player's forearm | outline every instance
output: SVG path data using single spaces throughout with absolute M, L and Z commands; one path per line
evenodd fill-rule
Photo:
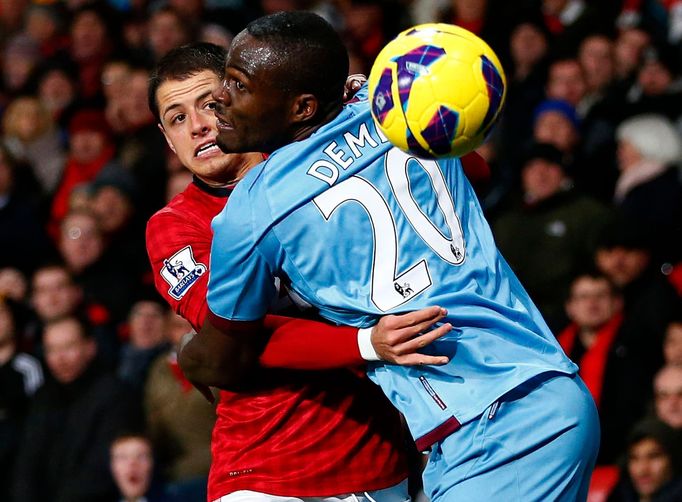
M 185 375 L 192 383 L 216 387 L 227 390 L 237 391 L 245 388 L 249 377 L 258 366 L 258 357 L 263 349 L 260 344 L 259 327 L 253 323 L 235 323 L 234 328 L 230 329 L 225 326 L 217 327 L 207 319 L 198 335 L 187 338 L 181 346 L 178 356 L 178 362 Z
M 265 319 L 265 328 L 273 333 L 260 358 L 260 364 L 264 367 L 304 370 L 320 370 L 353 367 L 365 364 L 365 360 L 361 356 L 358 346 L 358 332 L 357 328 L 330 325 L 322 322 L 269 315 Z

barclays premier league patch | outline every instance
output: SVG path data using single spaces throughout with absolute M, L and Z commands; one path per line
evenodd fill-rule
M 206 273 L 207 267 L 203 264 L 195 262 L 191 246 L 187 246 L 169 258 L 164 260 L 164 267 L 160 270 L 161 275 L 170 286 L 168 292 L 171 297 L 179 301 L 197 280 Z

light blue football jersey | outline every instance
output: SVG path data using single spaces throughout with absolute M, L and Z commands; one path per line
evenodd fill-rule
M 449 334 L 425 349 L 425 353 L 447 355 L 451 361 L 445 366 L 406 367 L 380 363 L 370 363 L 367 373 L 405 417 L 418 446 L 422 449 L 478 415 L 499 397 L 534 376 L 549 371 L 573 374 L 578 368 L 567 358 L 521 285 L 498 251 L 489 226 L 458 159 L 430 160 L 417 159 L 392 147 L 376 128 L 369 111 L 365 90 L 334 119 L 307 139 L 283 147 L 251 171 L 234 190 L 224 211 L 215 217 L 208 299 L 210 311 L 225 319 L 246 321 L 264 317 L 276 293 L 272 277 L 278 277 L 305 301 L 319 309 L 321 316 L 340 324 L 362 327 L 372 326 L 383 314 L 408 312 L 436 304 L 449 310 L 446 320 L 455 327 Z

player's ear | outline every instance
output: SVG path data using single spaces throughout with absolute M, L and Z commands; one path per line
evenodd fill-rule
M 168 136 L 164 128 L 161 123 L 157 123 L 157 126 L 159 129 L 163 134 L 166 140 L 168 145 L 173 152 L 173 153 L 177 153 L 174 146 Z
M 311 94 L 301 94 L 295 98 L 291 109 L 292 122 L 297 123 L 306 122 L 315 116 L 318 110 L 319 104 L 317 98 Z

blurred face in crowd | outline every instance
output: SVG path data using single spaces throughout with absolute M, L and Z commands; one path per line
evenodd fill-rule
M 569 298 L 566 304 L 566 311 L 569 318 L 581 328 L 591 330 L 597 330 L 603 326 L 618 312 L 622 309 L 622 300 L 615 295 L 607 279 L 597 277 L 583 276 L 576 279 L 572 285 Z
M 522 23 L 514 29 L 511 35 L 510 42 L 511 55 L 517 67 L 532 67 L 546 55 L 547 51 L 547 40 L 544 34 L 536 27 L 530 23 Z
M 66 269 L 57 266 L 39 269 L 34 273 L 32 284 L 32 304 L 36 312 L 42 321 L 50 321 L 74 313 L 82 298 L 82 291 L 74 282 Z
M 76 93 L 74 83 L 63 70 L 53 69 L 44 75 L 39 84 L 38 95 L 41 102 L 53 115 L 61 111 L 73 101 Z
M 87 267 L 99 259 L 104 249 L 104 245 L 100 229 L 97 221 L 94 215 L 90 215 L 86 213 L 74 213 L 67 216 L 62 223 L 61 230 L 60 245 L 59 247 L 63 257 L 70 269 L 75 273 L 79 273 Z
M 661 369 L 657 374 L 654 381 L 654 394 L 656 415 L 659 419 L 675 429 L 682 429 L 682 367 L 668 365 Z
M 89 11 L 82 11 L 73 21 L 71 27 L 71 53 L 76 61 L 84 61 L 104 53 L 106 45 L 107 30 L 103 21 L 95 12 Z
M 71 158 L 77 162 L 85 164 L 95 161 L 103 152 L 106 145 L 106 138 L 101 132 L 93 130 L 82 129 L 74 132 L 70 135 L 69 141 Z
M 620 31 L 619 35 L 615 43 L 614 49 L 615 69 L 617 74 L 620 78 L 624 78 L 630 75 L 638 66 L 643 49 L 650 44 L 650 37 L 645 31 L 634 28 L 629 28 Z
M 664 94 L 673 82 L 673 76 L 669 69 L 658 61 L 648 61 L 641 66 L 637 75 L 637 80 L 641 88 L 644 95 L 653 96 Z
M 638 149 L 629 141 L 623 139 L 623 140 L 618 141 L 617 148 L 618 169 L 623 172 L 628 170 L 632 167 L 637 165 L 641 162 L 643 158 Z
M 663 347 L 665 363 L 682 367 L 682 322 L 672 322 L 667 326 Z
M 136 500 L 147 492 L 151 482 L 153 466 L 153 459 L 151 446 L 148 440 L 140 437 L 125 437 L 115 441 L 111 447 L 110 454 L 110 462 L 112 474 L 120 492 L 126 500 Z
M 14 337 L 14 331 L 15 329 L 14 320 L 10 309 L 4 301 L 0 301 L 0 348 L 13 341 Z
M 108 234 L 113 233 L 123 228 L 129 220 L 133 213 L 133 206 L 130 198 L 117 188 L 112 186 L 102 186 L 96 192 L 90 200 L 90 207 L 102 223 L 101 226 L 102 231 Z
M 72 318 L 67 318 L 52 323 L 47 326 L 43 335 L 43 340 L 46 363 L 53 377 L 59 382 L 65 384 L 71 383 L 83 374 L 95 355 L 96 349 L 94 340 L 85 336 L 79 323 Z
M 673 473 L 671 460 L 669 456 L 658 442 L 650 438 L 645 438 L 636 443 L 629 448 L 627 464 L 628 471 L 637 492 L 641 498 L 650 497 L 656 493 L 662 486 L 672 478 Z
M 597 91 L 602 89 L 610 83 L 614 75 L 613 48 L 613 42 L 607 37 L 603 35 L 593 35 L 585 38 L 580 46 L 578 59 L 583 71 L 587 87 L 592 91 Z
M 548 143 L 553 145 L 564 153 L 572 151 L 578 139 L 578 134 L 573 124 L 562 113 L 552 110 L 548 110 L 537 117 L 534 126 L 534 138 L 537 143 Z
M 149 41 L 152 51 L 158 59 L 174 48 L 181 46 L 189 41 L 189 37 L 184 24 L 177 14 L 171 10 L 160 10 L 152 15 L 149 22 Z
M 568 59 L 555 62 L 550 66 L 546 88 L 547 97 L 553 99 L 561 99 L 566 101 L 572 105 L 577 106 L 585 95 L 586 87 L 582 69 L 578 61 L 574 59 Z
M 599 270 L 609 277 L 613 283 L 620 287 L 624 287 L 629 284 L 641 275 L 649 265 L 650 255 L 648 251 L 639 249 L 631 249 L 620 246 L 615 246 L 611 248 L 599 248 L 596 253 L 596 263 Z
M 139 301 L 133 305 L 129 316 L 130 334 L 130 341 L 135 347 L 143 349 L 152 348 L 163 343 L 165 339 L 164 335 L 165 319 L 166 311 L 157 302 L 151 301 Z
M 58 25 L 53 17 L 51 17 L 45 9 L 35 8 L 29 8 L 26 14 L 25 26 L 25 30 L 36 42 L 43 43 L 48 41 L 57 34 Z
M 13 177 L 11 168 L 5 156 L 4 152 L 0 148 L 0 195 L 4 195 L 9 193 L 11 189 Z
M 209 70 L 204 70 L 184 80 L 167 80 L 160 85 L 156 93 L 156 97 L 160 116 L 159 126 L 169 145 L 184 166 L 209 184 L 225 184 L 240 178 L 248 169 L 262 160 L 262 155 L 253 153 L 241 154 L 224 154 L 216 144 L 217 131 L 216 118 L 214 114 L 215 102 L 211 92 L 222 83 L 218 75 Z
M 540 158 L 528 160 L 524 166 L 521 173 L 521 177 L 524 194 L 529 202 L 537 202 L 548 198 L 555 194 L 560 190 L 565 179 L 565 175 L 561 166 L 553 162 Z
M 10 105 L 8 117 L 12 119 L 7 121 L 7 127 L 12 134 L 22 141 L 27 142 L 37 138 L 47 127 L 47 116 L 38 99 L 33 97 L 25 97 L 14 100 Z
M 125 95 L 131 71 L 130 67 L 127 62 L 114 60 L 106 63 L 102 70 L 102 77 L 103 91 L 105 98 L 109 101 L 113 99 L 120 99 Z
M 129 128 L 135 129 L 149 124 L 153 124 L 154 120 L 154 116 L 149 109 L 147 98 L 149 75 L 149 71 L 142 69 L 136 69 L 131 72 L 125 91 L 125 97 L 123 101 L 123 108 L 124 118 Z

